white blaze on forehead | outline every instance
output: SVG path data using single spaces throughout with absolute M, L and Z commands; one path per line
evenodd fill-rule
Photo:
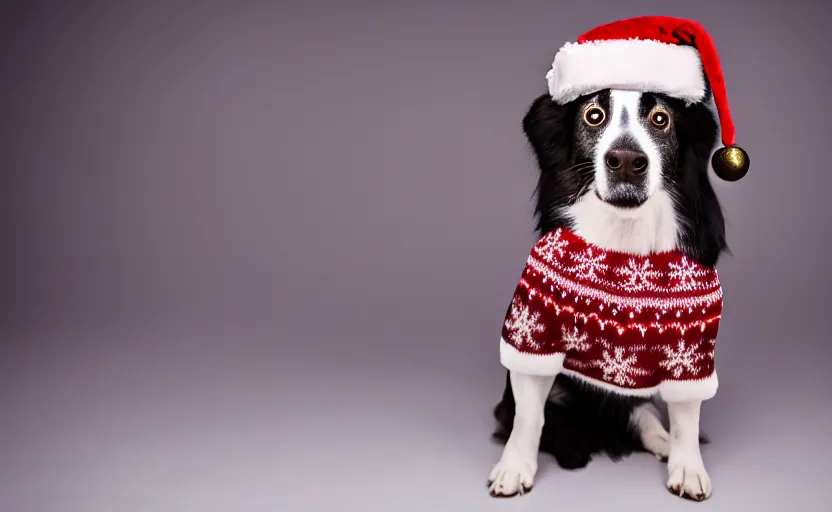
M 608 174 L 605 163 L 605 158 L 612 145 L 622 137 L 626 137 L 635 142 L 640 150 L 645 153 L 648 159 L 648 174 L 646 182 L 647 194 L 651 194 L 657 190 L 660 184 L 661 176 L 661 158 L 657 147 L 644 125 L 640 115 L 640 102 L 642 93 L 637 91 L 621 90 L 614 90 L 610 92 L 609 121 L 597 145 L 595 157 L 596 180 L 599 193 L 604 196 L 609 192 L 609 186 Z

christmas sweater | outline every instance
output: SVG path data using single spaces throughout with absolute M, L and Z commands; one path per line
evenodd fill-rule
M 507 369 L 528 374 L 553 376 L 561 373 L 619 394 L 633 396 L 651 396 L 657 394 L 667 401 L 706 400 L 715 396 L 718 384 L 714 363 L 715 344 L 722 310 L 722 289 L 716 269 L 704 267 L 678 251 L 636 255 L 607 250 L 587 242 L 567 229 L 560 228 L 546 234 L 533 246 L 505 317 L 500 345 L 500 361 Z

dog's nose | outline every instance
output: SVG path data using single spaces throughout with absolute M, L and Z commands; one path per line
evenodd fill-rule
M 609 170 L 621 175 L 622 178 L 627 179 L 641 178 L 646 172 L 648 165 L 648 156 L 642 152 L 628 149 L 613 149 L 608 152 L 605 157 L 605 162 Z

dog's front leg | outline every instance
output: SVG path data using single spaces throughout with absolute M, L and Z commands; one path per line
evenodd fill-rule
M 672 492 L 680 496 L 698 501 L 702 501 L 710 497 L 712 490 L 710 478 L 705 468 L 700 450 L 699 433 L 699 428 L 701 400 L 667 402 L 670 425 L 670 445 L 668 461 L 668 468 L 669 478 L 667 482 L 667 488 Z
M 511 371 L 510 375 L 512 391 L 515 399 L 515 414 L 511 434 L 505 446 L 500 460 L 491 471 L 489 478 L 489 489 L 492 496 L 509 497 L 529 491 L 533 486 L 536 472 L 540 438 L 544 422 L 544 410 L 546 399 L 552 388 L 555 377 L 530 375 Z

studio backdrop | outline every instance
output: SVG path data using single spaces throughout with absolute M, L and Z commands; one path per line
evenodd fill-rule
M 484 482 L 500 448 L 491 442 L 492 412 L 505 383 L 497 348 L 503 316 L 535 235 L 532 214 L 536 167 L 520 123 L 532 100 L 546 91 L 545 74 L 559 45 L 600 23 L 644 13 L 694 18 L 708 28 L 719 48 L 738 139 L 751 156 L 751 172 L 737 183 L 711 179 L 725 208 L 730 253 L 718 265 L 725 293 L 718 359 L 721 391 L 703 409 L 703 430 L 713 441 L 702 451 L 716 482 L 712 506 L 734 507 L 763 499 L 757 509 L 824 496 L 830 413 L 830 216 L 829 125 L 826 5 L 806 1 L 380 2 L 301 2 L 5 2 L 0 9 L 0 319 L 0 509 L 10 512 L 120 510 L 298 510 L 315 504 L 356 509 L 495 507 Z M 614 492 L 577 496 L 578 488 L 636 489 L 658 507 L 680 506 L 661 490 L 663 469 L 638 457 L 628 468 L 601 463 L 569 477 L 553 467 L 542 472 L 536 500 L 595 500 L 595 506 L 634 506 L 638 498 Z

